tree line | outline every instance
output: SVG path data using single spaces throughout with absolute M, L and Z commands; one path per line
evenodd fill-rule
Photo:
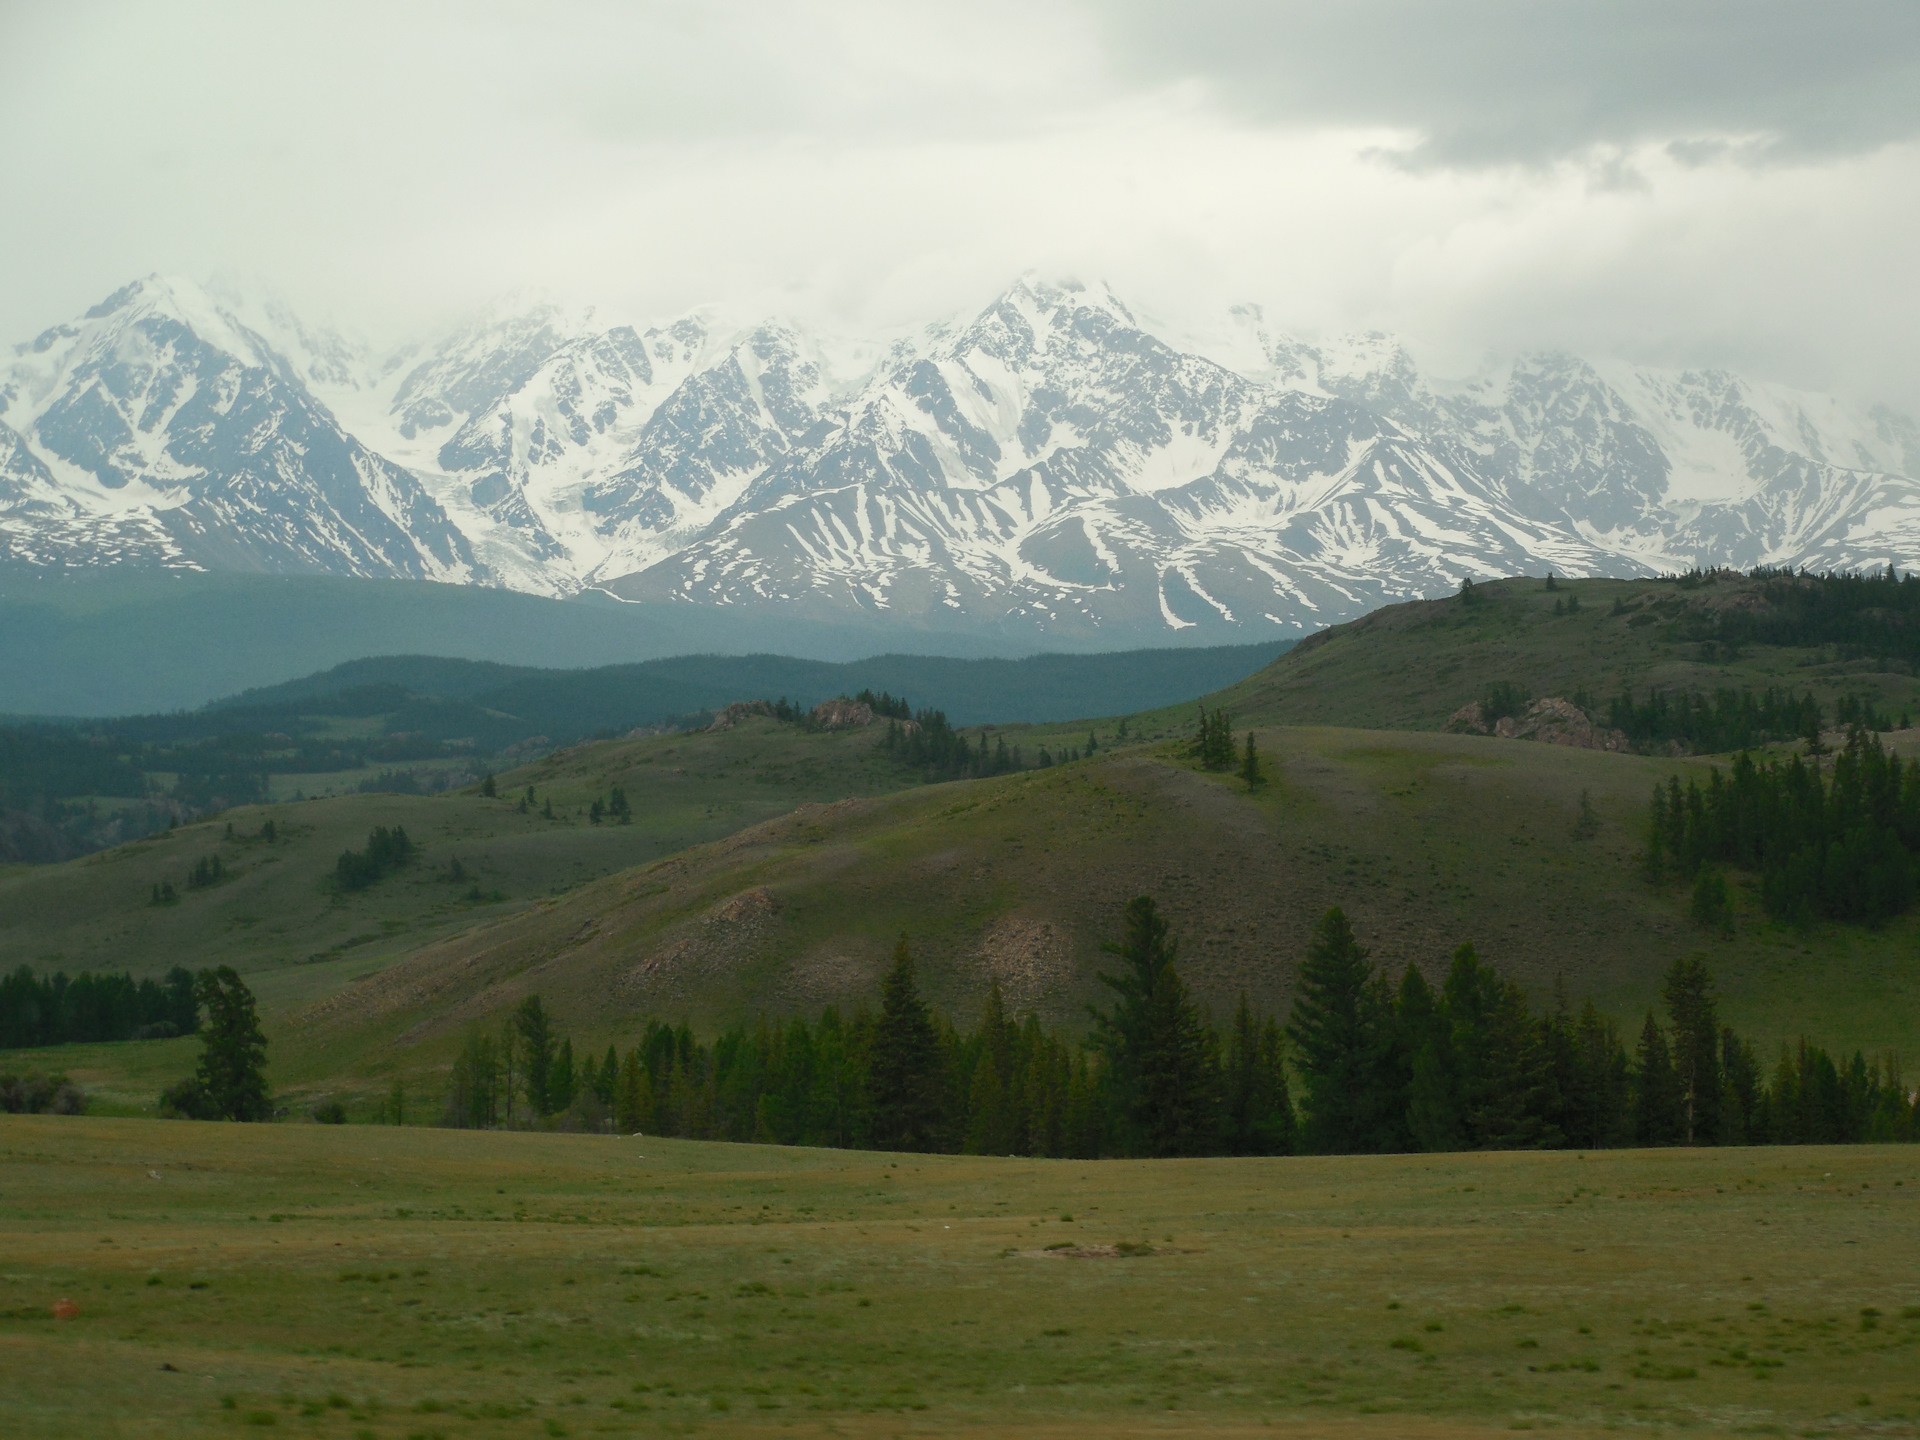
M 71 1043 L 93 1043 L 172 1037 L 195 1032 L 198 1024 L 193 975 L 176 966 L 160 981 L 148 977 L 137 982 L 128 974 L 83 972 L 70 978 L 62 971 L 40 976 L 24 964 L 0 979 L 0 1049 L 20 1049 Z
M 1819 763 L 1798 756 L 1758 761 L 1745 752 L 1736 756 L 1729 772 L 1714 767 L 1704 786 L 1691 779 L 1683 789 L 1677 776 L 1654 789 L 1649 818 L 1647 864 L 1650 879 L 1695 881 L 1698 912 L 1712 911 L 1726 883 L 1715 867 L 1732 867 L 1759 875 L 1762 906 L 1771 919 L 1800 925 L 1822 918 L 1878 925 L 1908 909 L 1914 900 L 1916 852 L 1920 852 L 1920 762 L 1903 762 L 1870 733 L 1856 726 L 1826 772 Z
M 1536 1013 L 1522 988 L 1462 945 L 1437 989 L 1411 964 L 1395 984 L 1375 969 L 1337 908 L 1315 926 L 1288 1025 L 1255 1014 L 1243 997 L 1223 1033 L 1183 986 L 1170 927 L 1149 896 L 1127 904 L 1120 939 L 1104 949 L 1118 964 L 1100 977 L 1110 1003 L 1092 1009 L 1084 1041 L 1010 1014 L 996 984 L 975 1027 L 963 1030 L 924 1003 L 904 937 L 881 987 L 878 1011 L 756 1021 L 703 1040 L 687 1026 L 647 1020 L 632 1045 L 578 1060 L 536 995 L 524 1001 L 499 1034 L 473 1032 L 454 1065 L 442 1123 L 468 1127 L 529 1124 L 765 1143 L 1083 1158 L 1917 1140 L 1914 1100 L 1893 1063 L 1840 1062 L 1805 1041 L 1767 1073 L 1749 1045 L 1718 1020 L 1711 978 L 1698 960 L 1680 961 L 1666 980 L 1664 1026 L 1649 1012 L 1633 1050 L 1589 1002 L 1576 1016 L 1563 1001 Z
M 1757 696 L 1750 690 L 1718 689 L 1711 694 L 1650 692 L 1644 700 L 1637 700 L 1630 688 L 1613 697 L 1602 709 L 1587 696 L 1576 697 L 1575 704 L 1608 727 L 1623 732 L 1638 750 L 1679 743 L 1689 750 L 1706 753 L 1726 753 L 1771 742 L 1811 736 L 1817 740 L 1825 719 L 1822 707 L 1810 692 L 1796 696 L 1789 690 L 1770 687 Z M 1840 703 L 1841 711 L 1859 715 L 1861 701 L 1846 696 Z M 1839 723 L 1848 723 L 1844 712 Z
M 1224 1038 L 1198 1009 L 1176 975 L 1170 933 L 1149 899 L 1129 906 L 1126 935 L 1108 951 L 1123 962 L 1107 983 L 1115 997 L 1087 1045 L 1009 1012 L 996 983 L 976 1027 L 964 1031 L 930 1009 L 918 992 L 910 945 L 902 938 L 882 985 L 879 1009 L 846 1016 L 829 1007 L 818 1020 L 764 1018 L 703 1041 L 686 1026 L 647 1021 L 635 1045 L 576 1063 L 569 1039 L 557 1036 L 537 995 L 523 1001 L 499 1035 L 471 1034 L 453 1068 L 444 1123 L 468 1127 L 533 1122 L 710 1139 L 938 1152 L 1052 1156 L 1290 1153 L 1294 1125 L 1280 1031 L 1241 1003 Z
M 977 749 L 965 735 L 952 727 L 943 711 L 922 708 L 911 721 L 890 717 L 881 747 L 906 766 L 922 773 L 930 781 L 979 778 L 1025 769 L 1020 746 L 1008 747 L 1003 736 L 990 737 L 984 729 L 980 732 Z M 893 713 L 906 707 L 904 699 L 893 706 Z
M 1725 643 L 1806 647 L 1833 646 L 1843 658 L 1895 659 L 1920 674 L 1920 579 L 1910 573 L 1903 578 L 1891 564 L 1880 572 L 1816 575 L 1761 568 L 1750 573 L 1761 582 L 1761 607 L 1718 610 L 1712 621 L 1713 637 Z
M 1807 1041 L 1780 1056 L 1770 1081 L 1752 1047 L 1719 1019 L 1710 975 L 1698 957 L 1675 962 L 1662 989 L 1667 1026 L 1648 1011 L 1632 1051 L 1589 1000 L 1575 1016 L 1563 998 L 1535 1014 L 1522 987 L 1483 962 L 1470 944 L 1456 950 L 1441 988 L 1433 989 L 1417 965 L 1408 965 L 1396 987 L 1374 969 L 1337 908 L 1320 921 L 1309 947 L 1288 1032 L 1303 1091 L 1303 1148 L 1321 1153 L 1920 1140 L 1913 1096 L 1892 1059 L 1871 1064 L 1858 1052 L 1844 1066 Z

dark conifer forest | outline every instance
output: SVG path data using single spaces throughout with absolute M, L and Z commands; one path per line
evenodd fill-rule
M 1892 1060 L 1837 1059 L 1807 1040 L 1768 1061 L 1718 1018 L 1711 976 L 1699 959 L 1677 962 L 1664 985 L 1661 1016 L 1649 1013 L 1631 1038 L 1587 1003 L 1576 1012 L 1559 996 L 1543 1007 L 1463 944 L 1433 983 L 1414 965 L 1395 981 L 1376 969 L 1337 908 L 1316 926 L 1288 1025 L 1254 1014 L 1243 998 L 1222 1028 L 1198 1006 L 1179 978 L 1175 937 L 1148 896 L 1127 904 L 1086 1041 L 1010 1014 L 996 984 L 971 1029 L 931 1011 L 917 993 L 910 947 L 902 938 L 875 1011 L 754 1021 L 703 1039 L 686 1026 L 647 1020 L 629 1045 L 578 1058 L 532 996 L 499 1034 L 471 1033 L 454 1067 L 442 1123 L 471 1128 L 524 1124 L 781 1144 L 1076 1158 L 1919 1141 L 1913 1094 Z
M 39 977 L 25 965 L 0 978 L 0 1049 L 169 1037 L 192 1033 L 198 1024 L 193 975 L 177 966 L 160 982 L 149 978 L 135 982 L 130 975 L 82 973 L 71 978 L 61 971 Z
M 1797 925 L 1823 919 L 1878 925 L 1905 911 L 1913 902 L 1915 857 L 1920 850 L 1920 762 L 1904 762 L 1883 748 L 1876 736 L 1857 726 L 1827 770 L 1814 758 L 1756 760 L 1742 752 L 1727 772 L 1714 768 L 1705 786 L 1690 780 L 1683 789 L 1677 777 L 1654 789 L 1648 837 L 1648 867 L 1651 878 L 1693 881 L 1705 891 L 1695 915 L 1710 907 L 1717 867 L 1731 867 L 1759 877 L 1761 903 L 1770 918 Z

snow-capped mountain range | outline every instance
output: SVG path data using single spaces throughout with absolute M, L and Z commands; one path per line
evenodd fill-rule
M 0 560 L 50 568 L 132 565 L 415 578 L 567 596 L 591 587 L 623 599 L 733 607 L 1098 648 L 1305 632 L 1399 599 L 1450 591 L 1467 575 L 1631 573 L 1711 564 L 1852 567 L 1920 563 L 1920 434 L 1911 419 L 1718 371 L 1666 371 L 1536 354 L 1455 385 L 1424 378 L 1403 346 L 1377 333 L 1317 344 L 1270 329 L 1257 309 L 1241 307 L 1194 338 L 1142 322 L 1108 289 L 1022 280 L 977 315 L 883 340 L 845 341 L 774 320 L 735 321 L 706 310 L 641 330 L 542 305 L 502 308 L 438 343 L 384 359 L 302 323 L 282 306 L 219 301 L 189 282 L 149 276 L 18 348 L 0 378 Z

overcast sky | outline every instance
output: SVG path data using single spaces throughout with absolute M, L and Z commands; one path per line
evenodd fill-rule
M 0 340 L 22 340 L 146 271 L 257 276 L 318 316 L 390 343 L 516 287 L 546 291 L 618 318 L 653 318 L 707 302 L 790 313 L 850 330 L 897 325 L 980 303 L 1023 270 L 1107 280 L 1138 309 L 1172 319 L 1257 300 L 1278 323 L 1321 332 L 1366 326 L 1403 332 L 1438 362 L 1547 346 L 1658 363 L 1728 363 L 1770 378 L 1920 409 L 1920 3 L 1556 3 L 1342 0 L 1338 3 L 882 4 L 69 4 L 0 0 Z

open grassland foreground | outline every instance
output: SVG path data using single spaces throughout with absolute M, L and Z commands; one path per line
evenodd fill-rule
M 892 1155 L 563 1135 L 8 1117 L 0 1120 L 0 1431 L 10 1437 L 286 1434 L 353 1437 L 787 1432 L 865 1435 L 1470 1434 L 1492 1429 L 1703 1429 L 1750 1433 L 1920 1433 L 1920 1156 L 1910 1147 L 1093 1162 Z

